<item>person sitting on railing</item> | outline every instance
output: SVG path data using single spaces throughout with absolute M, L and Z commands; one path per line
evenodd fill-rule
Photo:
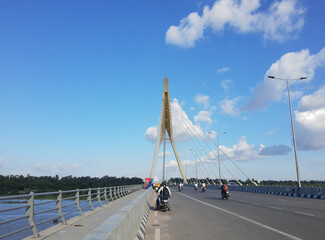
M 161 200 L 162 202 L 163 197 L 168 197 L 168 203 L 169 205 L 169 200 L 171 196 L 171 192 L 169 188 L 166 183 L 166 181 L 164 181 L 158 191 L 158 197 L 156 203 L 156 209 L 158 209 L 158 206 L 161 205 Z

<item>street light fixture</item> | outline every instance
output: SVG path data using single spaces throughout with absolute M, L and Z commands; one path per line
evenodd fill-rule
M 302 77 L 295 79 L 286 79 L 278 78 L 274 76 L 268 76 L 268 78 L 273 79 L 286 81 L 287 85 L 288 94 L 289 102 L 290 111 L 291 121 L 292 132 L 293 140 L 294 149 L 295 157 L 296 168 L 297 176 L 298 185 L 299 189 L 301 187 L 300 176 L 299 170 L 298 159 L 296 145 L 295 135 L 294 128 L 293 118 L 292 111 L 291 101 L 290 94 L 289 85 L 289 81 L 302 80 L 306 79 L 308 77 Z

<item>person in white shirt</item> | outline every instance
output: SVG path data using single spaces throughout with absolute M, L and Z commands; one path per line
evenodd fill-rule
M 158 191 L 158 197 L 156 203 L 156 209 L 158 209 L 158 207 L 161 203 L 162 198 L 164 197 L 168 197 L 168 203 L 169 205 L 169 200 L 171 196 L 171 192 L 169 188 L 166 183 L 166 181 L 164 181 Z

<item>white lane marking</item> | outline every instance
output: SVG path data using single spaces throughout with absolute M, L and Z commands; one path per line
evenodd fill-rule
M 281 210 L 283 208 L 276 207 L 274 206 L 270 206 L 270 208 L 275 209 Z
M 252 203 L 255 205 L 260 206 L 262 204 L 256 203 Z
M 282 201 L 286 201 L 288 200 L 281 199 L 277 199 L 275 200 Z
M 154 215 L 157 216 L 157 211 L 156 212 L 155 210 Z
M 217 207 L 213 205 L 199 200 L 186 195 L 181 193 L 177 193 L 193 200 L 211 207 L 215 208 L 219 210 L 227 213 L 242 219 L 257 225 L 259 226 L 275 232 L 279 234 L 283 235 L 289 238 L 290 239 L 299 240 L 303 240 L 301 239 L 289 234 L 276 229 L 263 224 L 245 217 L 227 210 Z
M 156 228 L 155 231 L 155 240 L 160 240 L 160 228 Z
M 296 213 L 309 216 L 313 216 L 315 215 L 307 213 L 296 211 L 294 212 Z
M 158 221 L 159 220 L 154 220 L 154 224 L 155 226 L 159 226 Z
M 302 204 L 307 204 L 304 202 L 296 202 Z
M 247 201 L 239 200 L 237 201 L 245 203 Z

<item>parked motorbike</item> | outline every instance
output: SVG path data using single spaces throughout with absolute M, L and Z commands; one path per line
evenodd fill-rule
M 231 196 L 230 195 L 229 191 L 222 191 L 221 193 L 222 201 L 224 199 L 229 200 L 227 199 Z

